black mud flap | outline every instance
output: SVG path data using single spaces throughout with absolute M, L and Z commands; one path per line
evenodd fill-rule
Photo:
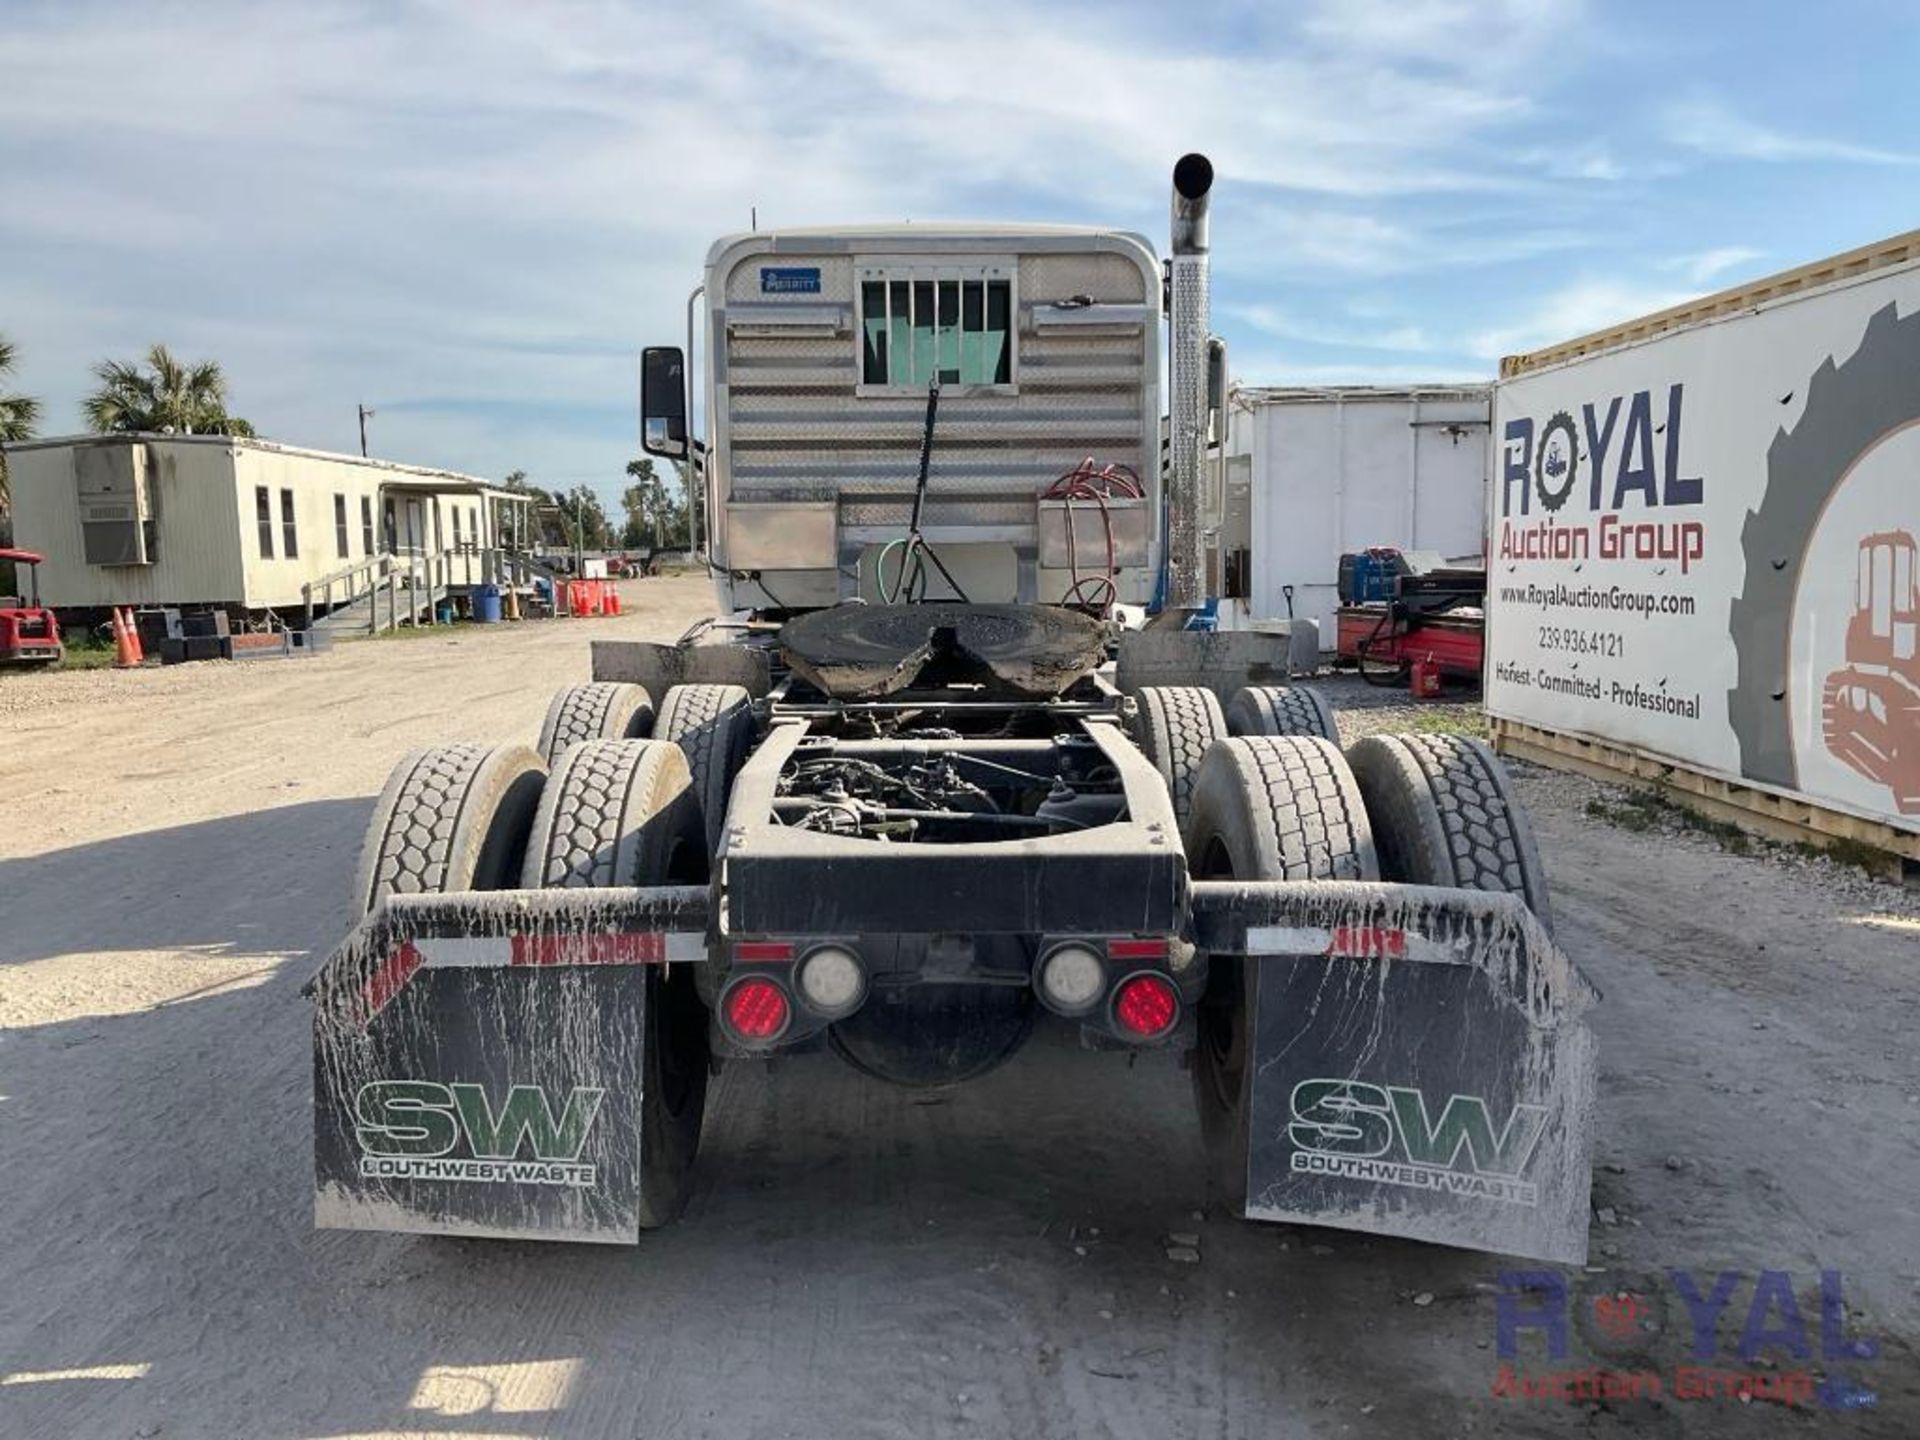
M 705 886 L 655 889 L 561 890 L 393 897 L 367 918 L 327 960 L 306 989 L 314 1002 L 315 1224 L 332 1228 L 631 1244 L 638 1239 L 647 966 L 704 962 L 709 895 Z
M 1586 1261 L 1596 1067 L 1593 1037 L 1580 1016 L 1599 995 L 1516 897 L 1466 890 L 1370 883 L 1298 884 L 1199 882 L 1193 888 L 1196 940 L 1214 955 L 1243 956 L 1252 968 L 1243 1097 L 1247 1217 L 1348 1229 L 1565 1263 Z

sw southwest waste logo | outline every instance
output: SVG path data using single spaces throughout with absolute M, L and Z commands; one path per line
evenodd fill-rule
M 355 1098 L 355 1133 L 362 1149 L 359 1171 L 364 1178 L 549 1185 L 584 1187 L 596 1184 L 597 1166 L 579 1159 L 606 1092 L 596 1087 L 573 1087 L 557 1115 L 543 1088 L 529 1085 L 513 1085 L 498 1110 L 491 1105 L 483 1085 L 389 1080 L 362 1085 Z
M 1309 1079 L 1294 1086 L 1287 1134 L 1296 1148 L 1289 1161 L 1292 1172 L 1433 1191 L 1525 1206 L 1538 1205 L 1538 1186 L 1522 1178 L 1544 1132 L 1548 1110 L 1538 1105 L 1518 1104 L 1497 1127 L 1485 1098 L 1463 1094 L 1451 1094 L 1435 1119 L 1422 1092 L 1415 1087 L 1375 1085 L 1346 1079 Z

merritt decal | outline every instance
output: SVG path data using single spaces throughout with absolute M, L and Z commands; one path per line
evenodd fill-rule
M 1430 1190 L 1525 1206 L 1538 1205 L 1538 1185 L 1522 1179 L 1543 1134 L 1548 1110 L 1537 1105 L 1517 1104 L 1502 1127 L 1495 1128 L 1485 1099 L 1456 1093 L 1448 1098 L 1437 1120 L 1431 1117 L 1424 1094 L 1416 1088 L 1374 1085 L 1351 1080 L 1309 1079 L 1294 1086 L 1287 1135 L 1296 1147 L 1289 1164 L 1293 1172 Z
M 532 1085 L 514 1085 L 496 1112 L 481 1085 L 416 1081 L 378 1081 L 361 1086 L 355 1099 L 355 1132 L 361 1147 L 360 1173 L 365 1178 L 581 1186 L 596 1184 L 597 1166 L 578 1161 L 605 1094 L 602 1089 L 578 1086 L 569 1092 L 557 1118 L 544 1090 Z

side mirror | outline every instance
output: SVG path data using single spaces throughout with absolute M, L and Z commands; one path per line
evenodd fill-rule
M 687 406 L 684 353 L 677 347 L 648 347 L 643 353 L 641 387 L 641 415 L 642 447 L 646 453 L 671 460 L 684 460 L 688 457 Z

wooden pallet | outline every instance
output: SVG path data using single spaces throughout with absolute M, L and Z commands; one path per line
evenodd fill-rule
M 1596 739 L 1542 729 L 1519 722 L 1488 717 L 1494 746 L 1501 754 L 1615 783 L 1652 784 L 1672 799 L 1709 818 L 1730 822 L 1769 839 L 1828 848 L 1843 840 L 1872 848 L 1884 860 L 1869 867 L 1887 878 L 1920 884 L 1920 833 L 1825 807 L 1815 802 L 1701 773 L 1676 762 Z

